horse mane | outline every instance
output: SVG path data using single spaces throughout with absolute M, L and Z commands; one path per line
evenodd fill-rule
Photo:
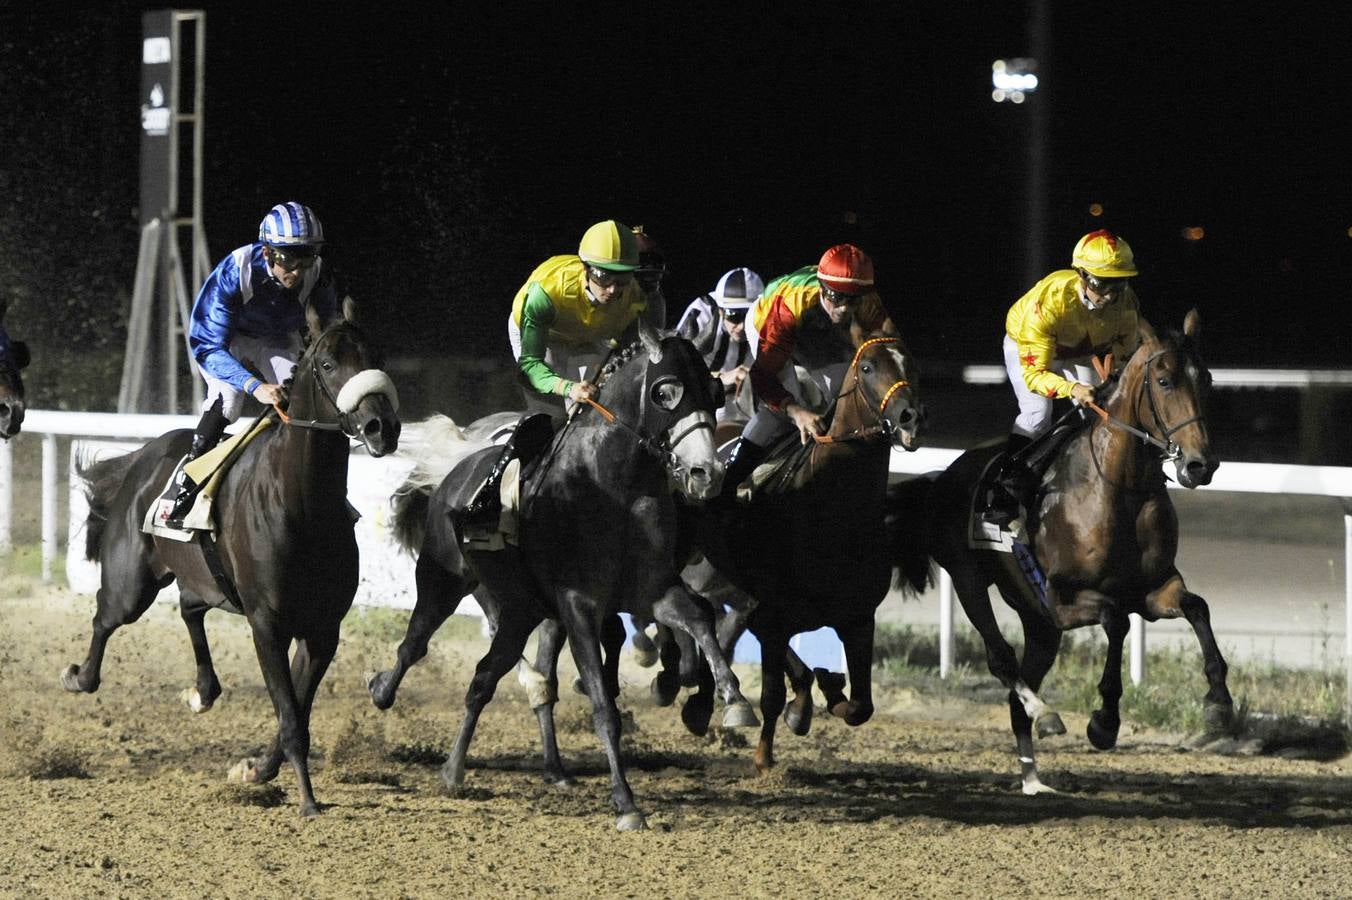
M 83 492 L 87 498 L 89 510 L 86 521 L 86 536 L 85 559 L 97 562 L 102 537 L 107 524 L 112 501 L 136 460 L 136 453 L 130 453 L 95 461 L 88 450 L 78 456 L 75 463 L 77 477 L 83 481 Z

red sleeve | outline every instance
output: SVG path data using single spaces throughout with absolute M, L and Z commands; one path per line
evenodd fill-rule
M 750 377 L 756 397 L 776 411 L 780 410 L 792 397 L 779 380 L 779 375 L 785 365 L 791 364 L 798 322 L 792 313 L 780 299 L 776 298 L 759 333 L 757 354 L 750 370 Z

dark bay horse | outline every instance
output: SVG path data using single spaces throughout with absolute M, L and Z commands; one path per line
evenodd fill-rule
M 25 412 L 25 393 L 20 371 L 30 364 L 29 346 L 24 342 L 11 340 L 3 325 L 5 307 L 0 300 L 0 439 L 7 440 L 20 432 Z
M 466 594 L 475 591 L 496 625 L 490 648 L 478 665 L 466 695 L 466 715 L 441 776 L 453 790 L 463 786 L 466 754 L 479 717 L 503 675 L 516 665 L 531 633 L 548 618 L 560 622 L 593 708 L 594 723 L 610 765 L 612 798 L 620 831 L 647 827 L 625 778 L 619 747 L 619 716 L 614 700 L 617 684 L 602 668 L 602 643 L 615 654 L 614 627 L 621 609 L 688 631 L 712 660 L 714 679 L 727 706 L 724 725 L 755 725 L 755 716 L 716 643 L 711 609 L 686 591 L 679 579 L 675 554 L 676 514 L 672 491 L 697 500 L 716 495 L 723 474 L 712 441 L 716 396 L 707 367 L 687 339 L 660 336 L 641 325 L 641 343 L 625 353 L 600 385 L 597 410 L 584 410 L 555 435 L 548 449 L 522 474 L 518 540 L 494 551 L 462 543 L 457 517 L 498 451 L 492 446 L 458 460 L 432 496 L 424 520 L 416 570 L 418 599 L 400 650 L 398 668 L 372 678 L 373 700 L 389 699 L 401 673 L 425 652 L 427 639 Z M 417 536 L 418 530 L 397 518 L 394 528 L 404 541 Z
M 822 684 L 831 712 L 853 726 L 867 721 L 872 715 L 871 678 L 875 611 L 888 592 L 893 571 L 884 518 L 890 454 L 894 448 L 915 449 L 923 412 L 918 402 L 918 366 L 896 335 L 855 335 L 857 351 L 843 380 L 827 435 L 792 456 L 750 501 L 731 510 L 691 511 L 688 517 L 692 539 L 711 565 L 757 602 L 745 622 L 761 644 L 762 688 L 762 731 L 754 759 L 761 772 L 773 767 L 775 720 L 786 708 L 785 676 L 792 635 L 831 626 L 844 644 L 851 696 L 845 700 L 842 681 Z M 787 668 L 797 693 L 788 718 L 795 730 L 804 734 L 810 718 L 812 674 L 800 662 Z
M 894 550 L 913 587 L 920 588 L 930 558 L 948 571 L 967 616 L 985 640 L 990 670 L 1010 691 L 1009 706 L 1026 795 L 1048 790 L 1037 777 L 1031 730 L 1035 723 L 1039 736 L 1064 733 L 1062 721 L 1036 694 L 1055 659 L 1063 630 L 1100 624 L 1108 635 L 1108 654 L 1099 688 L 1103 706 L 1091 714 L 1087 736 L 1099 750 L 1114 747 L 1119 729 L 1122 648 L 1132 612 L 1148 621 L 1185 616 L 1201 644 L 1207 682 L 1206 719 L 1209 730 L 1222 730 L 1232 722 L 1233 704 L 1226 684 L 1227 668 L 1211 628 L 1207 602 L 1187 588 L 1175 565 L 1179 525 L 1165 486 L 1160 461 L 1172 461 L 1178 484 L 1190 489 L 1209 483 L 1218 462 L 1210 447 L 1204 409 L 1211 378 L 1197 350 L 1201 319 L 1195 310 L 1186 315 L 1183 332 L 1158 335 L 1144 323 L 1139 346 L 1112 386 L 1100 390 L 1103 416 L 1066 442 L 1046 473 L 1028 524 L 1035 556 L 1045 579 L 1045 598 L 1040 599 L 1009 553 L 970 548 L 968 539 L 974 490 L 988 462 L 1002 448 L 988 446 L 967 451 L 936 478 L 922 477 L 897 485 L 888 500 L 903 527 Z M 988 593 L 992 583 L 1021 620 L 1025 642 L 1021 663 L 997 627 Z
M 323 328 L 312 310 L 309 315 L 309 347 L 298 362 L 289 390 L 287 415 L 248 445 L 225 476 L 215 502 L 217 552 L 224 577 L 219 582 L 208 567 L 200 536 L 187 543 L 142 533 L 142 520 L 188 447 L 191 431 L 172 431 L 128 455 L 96 463 L 83 473 L 91 499 L 86 552 L 103 566 L 87 660 L 64 670 L 60 680 L 69 691 L 96 692 L 106 642 L 115 630 L 140 618 L 161 589 L 177 578 L 182 593 L 181 612 L 190 635 L 198 667 L 194 709 L 207 709 L 220 693 L 202 621 L 208 608 L 218 607 L 247 616 L 261 669 L 277 715 L 278 731 L 262 763 L 245 760 L 244 780 L 266 782 L 277 776 L 283 757 L 292 764 L 300 785 L 302 816 L 318 813 L 308 771 L 310 710 L 317 687 L 337 648 L 340 622 L 350 607 L 358 584 L 358 550 L 346 496 L 350 438 L 359 439 L 373 457 L 396 450 L 400 429 L 395 392 L 375 349 L 352 319 L 353 305 L 348 301 L 342 318 Z M 293 639 L 297 647 L 288 667 L 288 650 Z

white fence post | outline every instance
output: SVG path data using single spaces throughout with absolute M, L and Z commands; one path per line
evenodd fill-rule
M 48 433 L 43 436 L 41 463 L 42 492 L 41 509 L 41 552 L 42 562 L 41 577 L 44 582 L 51 582 L 53 563 L 56 554 L 57 512 L 57 475 L 56 470 L 57 438 L 56 434 Z
M 9 554 L 12 549 L 12 516 L 13 454 L 11 441 L 3 440 L 0 444 L 0 555 Z
M 953 669 L 954 639 L 953 586 L 951 577 L 946 569 L 939 568 L 939 591 L 940 597 L 939 620 L 939 678 L 946 678 Z
M 1138 614 L 1133 613 L 1129 615 L 1130 663 L 1130 676 L 1133 684 L 1138 685 L 1142 684 L 1145 678 L 1145 645 L 1146 641 L 1145 624 L 1142 618 Z
M 1344 563 L 1345 605 L 1345 635 L 1344 639 L 1345 677 L 1347 696 L 1345 712 L 1345 723 L 1352 722 L 1352 500 L 1343 498 L 1344 513 L 1345 556 Z

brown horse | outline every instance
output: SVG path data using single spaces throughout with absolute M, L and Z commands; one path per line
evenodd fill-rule
M 1210 447 L 1204 411 L 1211 378 L 1198 353 L 1200 318 L 1195 309 L 1186 316 L 1183 332 L 1158 335 L 1143 322 L 1139 347 L 1110 388 L 1101 389 L 1102 416 L 1062 445 L 1045 476 L 1028 524 L 1032 550 L 1046 584 L 1040 597 L 1011 554 L 968 546 L 974 491 L 999 446 L 969 450 L 937 476 L 904 482 L 890 492 L 890 508 L 903 526 L 893 550 L 915 589 L 922 587 L 928 558 L 948 571 L 966 614 L 985 640 L 990 670 L 1010 690 L 1009 702 L 1025 794 L 1047 790 L 1037 776 L 1031 732 L 1035 722 L 1039 737 L 1066 731 L 1060 719 L 1035 693 L 1055 660 L 1063 630 L 1101 624 L 1109 639 L 1107 662 L 1098 688 L 1103 702 L 1088 722 L 1088 737 L 1099 750 L 1114 747 L 1118 733 L 1122 651 L 1130 612 L 1149 620 L 1186 617 L 1201 644 L 1209 688 L 1205 698 L 1207 727 L 1219 731 L 1231 723 L 1234 708 L 1226 683 L 1227 667 L 1212 633 L 1207 603 L 1187 588 L 1175 565 L 1179 526 L 1166 489 L 1160 461 L 1172 461 L 1178 484 L 1191 489 L 1209 483 L 1218 462 Z M 1021 664 L 997 627 L 987 589 L 993 583 L 1021 620 L 1025 641 Z
M 343 318 L 323 329 L 312 309 L 309 316 L 310 346 L 298 362 L 289 392 L 288 416 L 247 445 L 226 475 L 215 500 L 218 575 L 214 576 L 200 537 L 186 543 L 142 533 L 142 521 L 189 445 L 190 431 L 173 431 L 127 455 L 97 463 L 82 473 L 91 494 L 86 553 L 103 566 L 87 660 L 64 670 L 60 680 L 70 692 L 96 692 L 105 646 L 113 631 L 140 618 L 160 590 L 177 578 L 183 596 L 181 610 L 199 664 L 194 709 L 207 709 L 220 693 L 202 623 L 210 606 L 246 615 L 280 728 L 263 761 L 245 760 L 243 780 L 264 782 L 276 777 L 283 757 L 291 763 L 300 784 L 302 816 L 318 813 L 308 771 L 310 709 L 317 687 L 337 648 L 340 622 L 350 607 L 358 585 L 358 549 L 346 496 L 350 437 L 360 440 L 374 457 L 396 450 L 400 428 L 393 385 L 379 368 L 381 358 L 352 319 L 353 307 L 347 302 Z M 287 650 L 294 639 L 297 648 L 288 668 Z
M 798 733 L 805 732 L 811 709 L 812 672 L 786 669 L 792 635 L 833 626 L 844 645 L 851 693 L 847 701 L 840 678 L 822 685 L 831 712 L 853 726 L 867 721 L 872 715 L 871 680 L 875 610 L 888 592 L 892 570 L 884 520 L 889 458 L 893 448 L 915 449 L 923 412 L 918 402 L 918 367 L 896 335 L 855 335 L 857 351 L 843 379 L 827 435 L 793 454 L 750 501 L 729 511 L 690 512 L 690 536 L 712 565 L 757 603 L 745 621 L 761 645 L 762 687 L 762 732 L 753 761 L 764 772 L 774 765 L 773 742 L 777 719 L 786 706 L 785 671 L 789 672 L 797 694 L 787 719 Z
M 11 340 L 3 325 L 4 303 L 0 300 L 0 439 L 6 440 L 19 433 L 25 414 L 24 384 L 19 372 L 30 363 L 29 347 L 23 342 Z

